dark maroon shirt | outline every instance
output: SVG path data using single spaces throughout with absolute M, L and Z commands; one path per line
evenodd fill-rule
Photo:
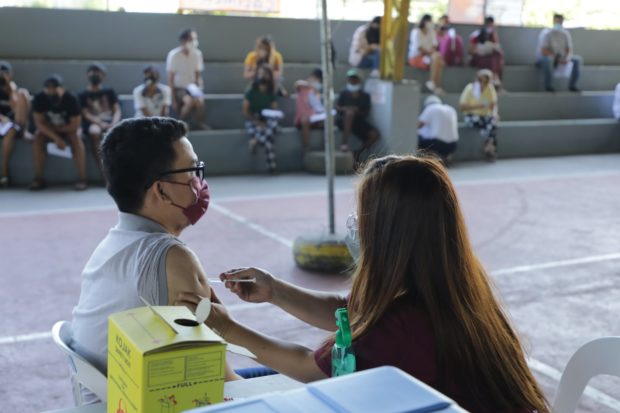
M 398 299 L 388 309 L 382 320 L 366 334 L 354 341 L 353 346 L 356 359 L 356 370 L 359 371 L 387 365 L 397 367 L 439 391 L 455 401 L 466 410 L 477 413 L 498 413 L 497 409 L 486 403 L 474 400 L 468 394 L 464 387 L 450 380 L 440 377 L 437 364 L 437 357 L 434 336 L 429 320 L 422 312 L 405 299 Z M 315 361 L 319 367 L 327 376 L 331 376 L 331 341 L 318 348 L 314 353 Z M 447 383 L 447 387 L 440 386 L 440 383 Z M 529 413 L 528 409 L 521 413 Z

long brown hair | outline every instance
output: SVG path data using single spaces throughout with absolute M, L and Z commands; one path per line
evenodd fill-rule
M 428 317 L 434 333 L 439 371 L 443 377 L 449 366 L 450 377 L 475 399 L 492 403 L 497 410 L 534 409 L 541 413 L 549 412 L 549 407 L 528 366 L 519 340 L 506 315 L 495 297 L 485 270 L 473 252 L 455 191 L 445 169 L 438 160 L 411 156 L 389 156 L 371 161 L 364 170 L 358 188 L 358 202 L 360 257 L 354 273 L 349 308 L 353 339 L 362 336 L 378 323 L 394 299 L 401 298 L 408 300 Z

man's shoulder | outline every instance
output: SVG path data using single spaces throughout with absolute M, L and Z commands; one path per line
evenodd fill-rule
M 142 94 L 143 90 L 144 92 L 145 85 L 143 84 L 139 84 L 134 88 L 132 93 L 135 95 L 136 94 Z
M 168 52 L 168 58 L 174 57 L 182 52 L 182 48 L 181 46 L 177 46 Z

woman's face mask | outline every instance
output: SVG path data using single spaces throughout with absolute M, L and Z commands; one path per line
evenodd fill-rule
M 360 256 L 360 248 L 357 214 L 354 212 L 349 215 L 346 223 L 347 229 L 347 233 L 344 240 L 347 247 L 351 256 L 356 263 Z

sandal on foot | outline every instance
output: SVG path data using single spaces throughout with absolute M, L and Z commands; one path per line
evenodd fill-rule
M 41 190 L 46 188 L 46 182 L 42 179 L 36 179 L 32 181 L 29 187 L 30 190 L 32 191 L 36 191 Z
M 77 191 L 82 191 L 87 189 L 88 187 L 87 183 L 84 181 L 79 181 L 75 183 L 74 188 Z

